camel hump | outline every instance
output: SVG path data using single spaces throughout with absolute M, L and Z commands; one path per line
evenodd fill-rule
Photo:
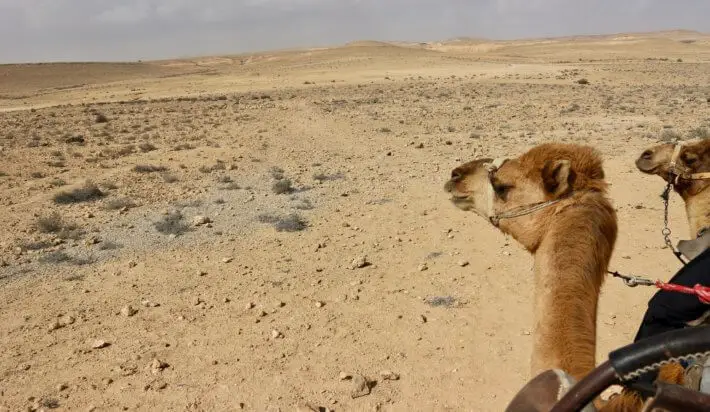
M 541 373 L 527 383 L 516 395 L 505 410 L 505 412 L 548 412 L 576 382 L 575 378 L 560 369 L 551 369 Z M 589 404 L 580 412 L 597 412 L 593 404 Z

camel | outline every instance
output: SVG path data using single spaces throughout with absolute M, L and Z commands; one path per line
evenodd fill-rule
M 457 208 L 484 216 L 497 228 L 515 239 L 534 256 L 534 316 L 533 351 L 530 363 L 530 372 L 533 377 L 549 369 L 563 370 L 578 381 L 595 368 L 597 306 L 599 295 L 617 237 L 617 219 L 615 211 L 607 197 L 607 186 L 600 156 L 596 150 L 588 146 L 569 144 L 549 143 L 539 145 L 516 158 L 508 159 L 476 159 L 453 169 L 445 188 Z
M 679 194 L 684 201 L 690 232 L 696 238 L 710 228 L 710 190 L 706 190 L 710 185 L 710 140 L 697 140 L 677 145 L 670 143 L 656 145 L 645 150 L 636 161 L 636 166 L 642 173 L 659 176 L 667 182 L 672 183 L 674 191 Z M 670 175 L 673 168 L 675 176 Z M 674 167 L 670 166 L 673 159 Z
M 693 239 L 679 241 L 677 249 L 688 259 L 693 259 L 710 247 L 710 190 L 706 190 L 710 185 L 710 140 L 697 140 L 673 144 L 669 143 L 656 145 L 645 150 L 636 160 L 636 166 L 642 173 L 659 176 L 672 186 L 675 192 L 679 194 L 684 201 L 690 233 Z M 677 383 L 698 390 L 701 368 L 696 365 L 690 368 Z M 687 323 L 688 327 L 710 322 L 710 311 L 706 311 L 700 318 Z

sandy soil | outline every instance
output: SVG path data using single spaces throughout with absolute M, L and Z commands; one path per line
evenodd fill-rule
M 602 151 L 620 228 L 612 269 L 668 280 L 679 266 L 662 241 L 662 181 L 636 172 L 633 161 L 644 148 L 662 139 L 707 135 L 710 124 L 710 37 L 698 33 L 676 32 L 510 42 L 467 40 L 420 44 L 354 43 L 338 48 L 137 63 L 0 66 L 0 265 L 0 410 L 217 410 L 290 411 L 303 402 L 336 411 L 500 411 L 527 380 L 531 338 L 531 256 L 480 218 L 454 209 L 442 188 L 453 166 L 477 156 L 514 156 L 541 142 L 560 141 L 590 144 Z M 611 350 L 632 340 L 652 289 L 629 289 L 610 277 L 603 289 L 599 311 L 598 362 Z M 673 196 L 670 217 L 674 241 L 688 236 L 682 202 Z M 352 397 L 359 375 L 372 382 L 368 395 Z

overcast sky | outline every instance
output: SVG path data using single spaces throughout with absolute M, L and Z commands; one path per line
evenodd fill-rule
M 687 29 L 710 32 L 710 0 L 0 0 L 0 63 L 38 61 L 135 60 L 231 53 L 290 47 L 334 45 L 359 39 L 430 41 L 465 36 L 497 39 L 675 29 Z

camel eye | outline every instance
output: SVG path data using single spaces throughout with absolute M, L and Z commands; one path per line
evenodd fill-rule
M 685 154 L 683 157 L 683 161 L 686 165 L 690 166 L 692 165 L 698 160 L 696 156 L 692 154 Z
M 496 184 L 493 187 L 494 191 L 498 197 L 504 200 L 507 195 L 509 191 L 513 186 L 512 185 Z

